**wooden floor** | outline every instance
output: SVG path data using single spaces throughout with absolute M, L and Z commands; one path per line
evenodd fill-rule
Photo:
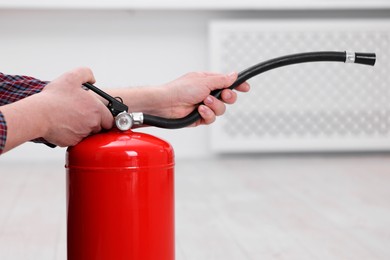
M 295 260 L 348 259 L 359 260 L 390 259 L 390 155 L 351 155 L 301 156 L 258 156 L 221 158 L 214 160 L 181 160 L 177 162 L 176 173 L 176 260 L 209 260 L 282 259 Z M 66 260 L 65 203 L 65 180 L 63 163 L 35 164 L 28 163 L 22 164 L 2 163 L 0 158 L 0 260 Z

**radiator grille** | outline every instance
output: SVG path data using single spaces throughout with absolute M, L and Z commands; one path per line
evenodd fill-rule
M 210 24 L 210 34 L 211 66 L 213 70 L 222 72 L 239 71 L 268 59 L 292 53 L 312 51 L 341 51 L 348 50 L 366 52 L 376 52 L 378 58 L 375 67 L 352 64 L 322 62 L 289 66 L 270 71 L 250 80 L 252 88 L 250 94 L 240 94 L 237 104 L 228 108 L 226 113 L 212 128 L 212 145 L 214 150 L 224 152 L 246 151 L 289 150 L 377 150 L 390 148 L 390 87 L 389 82 L 390 66 L 390 34 L 388 21 L 329 21 L 308 20 L 304 21 L 269 22 L 265 21 L 217 21 Z

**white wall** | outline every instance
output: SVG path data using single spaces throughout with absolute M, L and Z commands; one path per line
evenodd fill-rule
M 93 69 L 97 81 L 96 85 L 103 88 L 125 86 L 134 86 L 165 83 L 187 72 L 208 69 L 208 43 L 207 28 L 209 20 L 222 18 L 295 19 L 302 17 L 335 18 L 362 18 L 389 17 L 389 10 L 353 11 L 198 11 L 95 11 L 81 10 L 77 11 L 67 10 L 0 10 L 0 71 L 11 74 L 27 74 L 46 80 L 51 80 L 65 71 L 78 66 L 87 66 Z M 169 141 L 175 148 L 177 158 L 192 157 L 204 157 L 212 155 L 208 145 L 208 126 L 190 129 L 173 130 L 148 129 L 148 131 Z M 64 160 L 64 149 L 50 149 L 41 145 L 27 144 L 2 156 L 1 161 L 34 160 L 48 159 Z

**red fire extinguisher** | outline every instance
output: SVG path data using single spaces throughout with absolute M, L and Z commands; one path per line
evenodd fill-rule
M 116 129 L 108 132 L 91 136 L 67 151 L 67 232 L 67 251 L 69 260 L 174 260 L 174 155 L 172 147 L 166 142 L 150 135 L 130 131 L 122 132 Z
M 201 118 L 196 109 L 186 117 L 179 119 L 167 119 L 141 113 L 128 113 L 128 107 L 118 98 L 114 98 L 87 82 L 84 87 L 93 91 L 109 101 L 108 107 L 115 118 L 117 129 L 91 136 L 67 150 L 67 224 L 68 260 L 174 260 L 174 156 L 172 147 L 166 142 L 150 135 L 134 132 L 128 129 L 138 125 L 147 125 L 165 128 L 179 128 L 188 126 Z M 306 62 L 331 61 L 375 65 L 375 53 L 329 52 L 312 52 L 285 56 L 260 63 L 239 73 L 238 78 L 229 88 L 233 89 L 254 76 L 272 69 L 288 65 Z M 215 98 L 220 98 L 222 90 L 218 90 L 211 93 Z

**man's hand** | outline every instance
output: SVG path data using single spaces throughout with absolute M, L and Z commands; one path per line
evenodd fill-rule
M 91 71 L 86 68 L 80 68 L 71 71 L 64 74 L 47 85 L 39 95 L 41 99 L 49 109 L 46 112 L 45 123 L 47 130 L 42 137 L 49 142 L 61 146 L 68 146 L 76 144 L 92 133 L 96 133 L 100 132 L 102 128 L 109 129 L 113 126 L 113 117 L 105 105 L 92 93 L 82 88 L 82 84 L 87 82 L 94 83 L 95 79 Z
M 95 80 L 91 71 L 86 68 L 78 68 L 64 74 L 47 85 L 42 92 L 28 97 L 0 108 L 3 114 L 7 124 L 7 140 L 3 152 L 7 151 L 25 142 L 42 137 L 47 141 L 58 146 L 69 146 L 74 145 L 90 134 L 98 132 L 103 128 L 110 129 L 113 124 L 113 118 L 110 112 L 100 100 L 92 93 L 83 89 L 82 84 L 88 82 L 93 83 Z
M 129 112 L 141 112 L 170 119 L 181 118 L 187 115 L 197 108 L 202 119 L 192 125 L 193 126 L 204 124 L 210 124 L 214 122 L 217 116 L 222 115 L 226 109 L 226 104 L 232 104 L 236 102 L 237 98 L 237 92 L 226 88 L 232 85 L 237 78 L 237 73 L 224 74 L 207 72 L 191 72 L 171 82 L 158 86 L 134 88 L 112 89 L 105 90 L 113 96 L 120 96 L 129 108 Z M 248 92 L 250 88 L 249 84 L 246 82 L 234 89 L 240 92 Z M 210 92 L 217 89 L 224 89 L 221 94 L 221 101 L 210 95 Z M 203 101 L 204 105 L 196 106 Z
M 169 83 L 164 86 L 170 94 L 170 105 L 169 110 L 165 110 L 165 117 L 172 118 L 180 118 L 186 116 L 195 109 L 197 104 L 202 102 L 205 104 L 199 106 L 198 110 L 202 118 L 200 121 L 196 122 L 193 126 L 204 124 L 212 124 L 216 119 L 216 117 L 224 114 L 226 110 L 226 104 L 232 104 L 236 102 L 237 98 L 237 94 L 234 90 L 225 89 L 232 85 L 237 78 L 237 73 L 231 73 L 227 75 L 207 72 L 191 72 Z M 221 94 L 222 101 L 210 95 L 210 92 L 218 89 L 224 89 Z M 248 83 L 244 83 L 236 88 L 237 91 L 244 92 L 248 92 L 250 88 Z

